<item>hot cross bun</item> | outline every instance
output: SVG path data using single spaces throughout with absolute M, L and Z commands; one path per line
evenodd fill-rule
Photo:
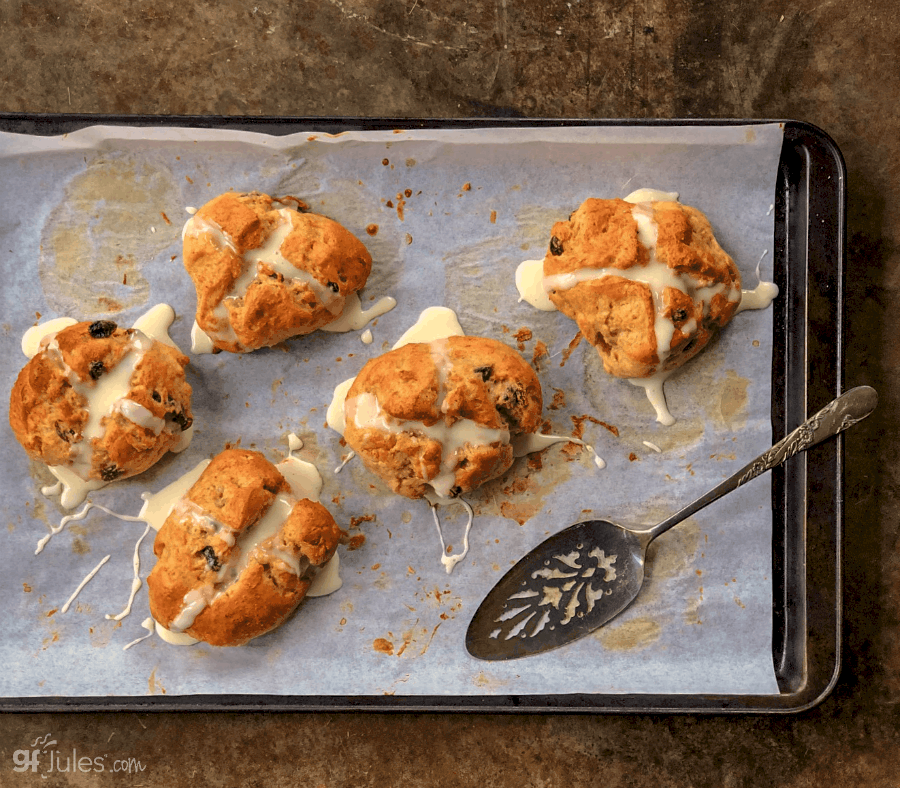
M 737 311 L 742 295 L 740 274 L 731 257 L 720 246 L 705 215 L 695 208 L 668 200 L 631 203 L 623 199 L 587 199 L 566 221 L 555 223 L 543 266 L 544 288 L 557 308 L 576 322 L 583 335 L 597 350 L 608 373 L 622 378 L 643 378 L 675 369 L 700 352 Z
M 20 372 L 10 395 L 10 424 L 17 439 L 31 457 L 52 466 L 68 467 L 82 479 L 108 481 L 130 477 L 145 471 L 181 441 L 181 433 L 192 425 L 191 389 L 183 373 L 189 359 L 175 348 L 151 338 L 136 329 L 122 329 L 110 320 L 76 323 L 44 339 L 40 349 Z
M 247 352 L 315 331 L 340 317 L 347 297 L 363 287 L 371 270 L 372 258 L 362 242 L 340 224 L 326 217 L 308 212 L 305 203 L 293 197 L 274 198 L 257 192 L 241 194 L 230 191 L 209 201 L 186 222 L 183 232 L 183 261 L 197 291 L 196 323 L 210 337 L 216 350 Z
M 215 456 L 186 495 L 175 505 L 157 535 L 153 548 L 158 560 L 148 578 L 151 615 L 170 631 L 182 632 L 216 646 L 233 646 L 242 644 L 279 626 L 302 602 L 316 572 L 334 556 L 338 543 L 347 536 L 320 502 L 297 497 L 278 468 L 256 451 L 229 448 Z
M 394 492 L 417 499 L 432 491 L 441 497 L 455 497 L 507 472 L 514 460 L 513 438 L 519 434 L 535 432 L 541 423 L 542 399 L 541 387 L 535 372 L 515 350 L 500 341 L 478 337 L 453 336 L 432 342 L 407 344 L 367 362 L 349 389 L 344 406 L 346 443 L 360 456 L 366 467 L 385 481 Z

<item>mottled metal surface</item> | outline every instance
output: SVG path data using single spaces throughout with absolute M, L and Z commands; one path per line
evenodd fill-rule
M 897 524 L 900 510 L 897 442 L 900 352 L 893 299 L 900 288 L 900 147 L 896 103 L 900 87 L 900 14 L 893 0 L 760 0 L 608 0 L 334 0 L 175 2 L 168 0 L 5 0 L 0 6 L 0 111 L 301 115 L 683 117 L 797 118 L 822 126 L 836 141 L 846 157 L 849 176 L 846 385 L 872 384 L 882 397 L 879 410 L 846 436 L 845 659 L 838 687 L 818 708 L 795 716 L 737 718 L 675 717 L 308 714 L 37 714 L 0 716 L 0 785 L 161 785 L 286 786 L 290 785 L 705 786 L 900 786 L 900 565 Z M 78 773 L 13 773 L 13 753 L 50 733 L 62 758 L 90 758 L 93 766 Z M 115 760 L 131 758 L 144 767 L 140 772 L 112 774 Z

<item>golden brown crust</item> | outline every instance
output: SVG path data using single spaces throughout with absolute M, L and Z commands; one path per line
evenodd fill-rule
M 638 241 L 637 224 L 632 215 L 633 205 L 621 199 L 609 199 L 587 198 L 566 222 L 556 222 L 552 229 L 552 237 L 557 239 L 559 246 L 553 244 L 554 249 L 562 247 L 562 254 L 555 254 L 550 249 L 545 259 L 545 275 L 570 273 L 586 267 L 627 269 L 635 265 L 645 265 L 649 260 L 649 251 Z
M 103 435 L 93 439 L 89 457 L 77 472 L 91 479 L 108 480 L 133 476 L 149 468 L 179 443 L 182 431 L 192 424 L 191 389 L 183 373 L 189 359 L 172 346 L 144 337 L 146 349 L 136 352 L 134 330 L 118 328 L 112 321 L 85 321 L 63 329 L 29 361 L 19 374 L 10 395 L 10 424 L 17 439 L 29 455 L 50 465 L 71 466 L 75 452 L 85 451 L 83 433 L 88 423 L 88 393 L 121 363 L 130 363 L 132 353 L 142 353 L 133 370 L 123 397 L 145 409 L 153 419 L 159 419 L 160 431 L 135 423 L 119 412 L 106 416 L 101 423 Z
M 184 265 L 197 290 L 197 323 L 213 340 L 215 348 L 235 352 L 244 352 L 275 344 L 291 337 L 310 333 L 333 321 L 339 314 L 345 298 L 363 287 L 371 270 L 372 259 L 362 242 L 340 224 L 326 217 L 293 209 L 306 206 L 294 198 L 275 199 L 259 192 L 241 194 L 229 192 L 213 199 L 199 210 L 184 236 L 183 251 Z M 233 288 L 250 264 L 243 259 L 245 254 L 264 246 L 285 220 L 278 211 L 287 208 L 291 226 L 280 246 L 280 253 L 297 273 L 296 277 L 278 271 L 264 261 L 258 264 L 258 273 L 243 293 L 234 293 Z
M 434 343 L 413 343 L 391 351 L 366 363 L 347 394 L 345 440 L 360 456 L 366 466 L 388 484 L 393 491 L 410 498 L 420 498 L 428 492 L 436 477 L 448 470 L 441 465 L 446 451 L 437 433 L 425 434 L 420 426 L 442 430 L 468 420 L 499 435 L 488 434 L 487 443 L 468 442 L 457 452 L 451 465 L 453 481 L 445 485 L 452 497 L 471 490 L 507 471 L 515 458 L 507 436 L 536 432 L 541 420 L 542 394 L 535 372 L 514 349 L 496 340 L 477 337 L 454 337 Z M 357 424 L 357 409 L 364 397 L 373 398 L 396 429 L 388 430 L 375 425 Z
M 287 482 L 274 465 L 257 452 L 243 449 L 229 449 L 218 454 L 185 496 L 214 519 L 236 532 L 256 522 L 269 507 L 278 494 L 287 490 Z
M 338 543 L 344 537 L 344 532 L 337 528 L 333 518 L 326 508 L 319 503 L 308 499 L 302 499 L 296 503 L 281 530 L 279 538 L 280 549 L 286 549 L 304 557 L 314 566 L 319 567 L 324 565 L 335 553 Z
M 559 310 L 576 321 L 583 335 L 597 350 L 608 373 L 619 377 L 642 378 L 678 367 L 697 354 L 734 315 L 740 303 L 741 277 L 731 257 L 721 249 L 705 216 L 699 210 L 676 202 L 654 202 L 650 204 L 657 231 L 655 258 L 681 279 L 678 287 L 664 286 L 658 293 L 661 322 L 667 332 L 671 323 L 671 340 L 661 349 L 657 334 L 657 306 L 650 286 L 641 280 L 641 271 L 653 262 L 650 251 L 640 240 L 633 204 L 620 199 L 606 200 L 590 198 L 565 222 L 556 222 L 544 264 L 544 277 L 576 273 L 588 269 L 607 269 L 608 276 L 581 281 L 573 287 L 551 287 L 549 297 Z M 705 287 L 720 291 L 712 295 Z
M 148 577 L 151 614 L 163 626 L 171 629 L 183 614 L 188 594 L 206 594 L 207 603 L 184 630 L 188 635 L 216 646 L 240 645 L 279 626 L 303 600 L 311 583 L 311 575 L 334 556 L 338 543 L 346 536 L 323 505 L 307 499 L 296 500 L 276 534 L 254 544 L 253 529 L 276 500 L 276 494 L 289 492 L 288 484 L 277 468 L 257 452 L 232 448 L 217 455 L 166 520 L 156 537 L 153 551 L 159 559 Z
M 87 421 L 87 413 L 83 406 L 85 399 L 72 388 L 67 377 L 60 368 L 40 352 L 19 373 L 11 393 L 9 419 L 14 435 L 30 457 L 54 466 L 68 464 L 72 443 L 82 432 Z

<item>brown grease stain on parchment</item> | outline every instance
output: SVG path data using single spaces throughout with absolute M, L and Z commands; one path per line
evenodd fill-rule
M 545 508 L 556 487 L 571 476 L 571 459 L 562 453 L 560 447 L 566 446 L 564 441 L 541 451 L 517 459 L 509 471 L 498 479 L 491 480 L 472 493 L 468 499 L 478 517 L 500 516 L 523 525 Z
M 699 610 L 702 601 L 702 584 L 696 593 L 692 581 L 701 582 L 694 565 L 702 550 L 703 536 L 696 522 L 689 517 L 676 527 L 662 535 L 649 546 L 646 557 L 644 583 L 635 604 L 646 608 L 649 616 L 662 627 L 678 615 L 688 624 L 700 623 Z M 658 522 L 673 513 L 661 504 L 654 506 L 648 521 Z M 682 581 L 677 583 L 665 582 L 672 579 Z
M 659 587 L 659 581 L 670 578 L 686 576 L 689 571 L 700 549 L 701 533 L 695 521 L 689 518 L 657 539 L 649 546 L 645 563 L 645 585 L 640 597 L 645 601 L 653 599 L 654 589 Z
M 591 634 L 607 651 L 637 651 L 648 647 L 660 639 L 663 629 L 679 615 L 685 624 L 702 624 L 699 612 L 703 600 L 702 585 L 697 594 L 678 596 L 671 594 L 671 586 L 663 581 L 672 578 L 690 578 L 701 574 L 691 568 L 700 550 L 701 535 L 696 523 L 688 519 L 650 545 L 646 556 L 644 584 L 638 597 L 633 604 L 646 611 L 646 615 L 620 622 L 614 620 Z M 661 509 L 655 513 L 660 521 L 666 516 Z M 667 594 L 662 590 L 668 586 Z
M 99 157 L 68 183 L 64 200 L 51 211 L 43 228 L 38 268 L 41 284 L 49 306 L 60 314 L 80 319 L 100 314 L 114 313 L 145 304 L 149 297 L 149 285 L 141 269 L 178 240 L 180 226 L 165 223 L 161 215 L 182 203 L 171 174 L 164 168 L 138 164 L 128 158 Z M 181 265 L 166 258 L 165 264 Z
M 710 401 L 710 416 L 724 424 L 732 432 L 740 430 L 746 425 L 747 413 L 749 380 L 740 376 L 732 369 L 727 369 L 724 381 L 720 381 L 719 399 Z
M 472 681 L 475 686 L 487 692 L 497 692 L 509 686 L 509 680 L 496 677 L 481 671 L 473 677 Z
M 595 632 L 594 636 L 607 651 L 631 651 L 640 650 L 649 646 L 659 639 L 662 629 L 661 625 L 651 617 L 640 617 L 618 624 L 611 623 Z

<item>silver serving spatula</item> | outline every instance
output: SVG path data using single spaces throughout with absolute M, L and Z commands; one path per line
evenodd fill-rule
M 864 386 L 845 392 L 756 459 L 703 496 L 659 524 L 645 529 L 629 529 L 605 520 L 592 520 L 572 525 L 538 545 L 505 574 L 480 605 L 467 629 L 466 648 L 472 656 L 485 660 L 508 660 L 541 653 L 565 645 L 590 633 L 620 614 L 637 596 L 643 583 L 646 549 L 654 539 L 718 499 L 797 454 L 836 435 L 872 413 L 878 401 L 874 389 Z

